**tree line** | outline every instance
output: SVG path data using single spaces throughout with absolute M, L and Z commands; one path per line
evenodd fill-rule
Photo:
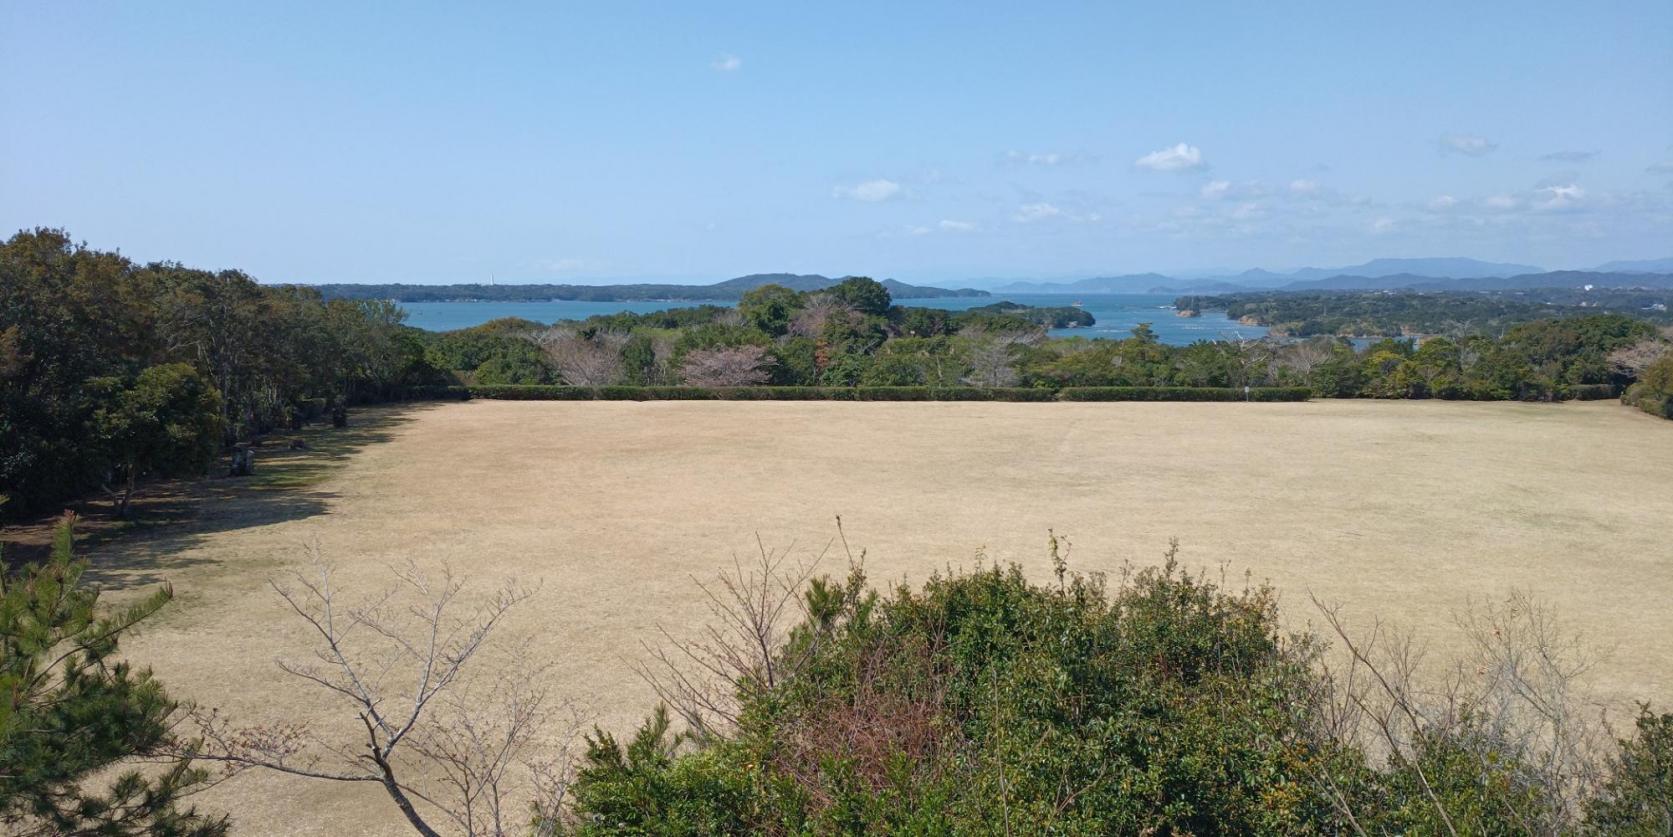
M 896 305 L 885 285 L 865 277 L 851 277 L 829 288 L 800 292 L 772 283 L 745 292 L 735 307 L 703 306 L 640 314 L 622 312 L 548 326 L 515 318 L 425 337 L 434 364 L 454 371 L 463 384 L 565 384 L 575 386 L 957 386 L 1015 386 L 1018 381 L 1014 349 L 1044 340 L 1047 329 L 1093 325 L 1091 314 L 1073 307 L 1034 307 L 1004 302 L 958 311 Z
M 459 382 L 479 385 L 562 384 L 573 386 L 822 387 L 1193 387 L 1198 388 L 1307 387 L 1320 397 L 1429 398 L 1489 400 L 1548 400 L 1613 397 L 1640 380 L 1673 345 L 1673 333 L 1635 316 L 1596 313 L 1515 323 L 1492 335 L 1477 332 L 1460 337 L 1387 338 L 1362 346 L 1344 338 L 1201 341 L 1185 346 L 1164 345 L 1147 324 L 1125 339 L 1050 338 L 1047 329 L 1060 326 L 1080 309 L 1031 308 L 1000 303 L 960 313 L 894 305 L 883 287 L 858 277 L 827 291 L 797 292 L 770 284 L 748 292 L 736 308 L 706 306 L 644 314 L 618 313 L 547 326 L 522 320 L 498 320 L 481 326 L 424 337 L 432 364 L 453 371 Z
M 416 330 L 403 326 L 401 310 L 390 302 L 327 300 L 307 288 L 262 286 L 240 271 L 201 271 L 170 262 L 137 264 L 115 252 L 98 251 L 74 242 L 63 230 L 37 229 L 18 233 L 0 246 L 0 487 L 13 512 L 25 512 L 104 487 L 124 505 L 137 479 L 150 474 L 201 474 L 217 454 L 233 443 L 291 423 L 307 412 L 340 411 L 352 403 L 384 397 L 411 385 L 443 382 L 443 373 L 430 365 Z

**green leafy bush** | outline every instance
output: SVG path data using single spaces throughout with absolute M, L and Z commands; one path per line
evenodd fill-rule
M 1409 677 L 1393 649 L 1380 669 L 1368 654 L 1378 639 L 1349 640 L 1331 609 L 1324 613 L 1355 661 L 1350 675 L 1324 668 L 1324 647 L 1313 634 L 1283 631 L 1271 589 L 1246 585 L 1238 592 L 1179 569 L 1170 550 L 1166 563 L 1128 575 L 1111 591 L 1101 577 L 1069 573 L 1052 540 L 1055 582 L 1030 583 L 1016 566 L 934 576 L 920 589 L 873 590 L 857 562 L 844 581 L 776 576 L 773 556 L 729 579 L 714 600 L 723 626 L 663 658 L 672 677 L 653 681 L 669 704 L 658 707 L 629 743 L 595 729 L 573 788 L 574 807 L 551 830 L 576 834 L 839 833 L 988 834 L 1666 834 L 1673 823 L 1673 715 L 1640 714 L 1637 734 L 1608 766 L 1573 745 L 1590 740 L 1567 687 L 1515 664 L 1536 647 L 1553 654 L 1549 621 L 1524 599 L 1462 622 L 1504 656 L 1480 659 L 1536 698 L 1487 689 L 1439 692 Z M 692 684 L 675 659 L 717 675 L 716 690 Z M 778 627 L 773 613 L 792 612 L 798 596 L 802 618 L 792 629 Z M 669 708 L 687 721 L 687 731 L 674 733 Z M 1559 716 L 1550 740 L 1532 733 Z M 1515 699 L 1536 708 L 1531 727 Z
M 1586 823 L 1601 834 L 1636 835 L 1673 835 L 1673 713 L 1655 715 L 1645 705 L 1636 720 L 1637 738 L 1620 742 L 1621 750 L 1600 793 L 1587 803 Z
M 1311 646 L 1289 642 L 1277 624 L 1275 600 L 1266 588 L 1226 594 L 1203 578 L 1179 571 L 1170 559 L 1110 593 L 1101 578 L 1059 573 L 1057 584 L 1031 585 L 1015 566 L 932 578 L 920 593 L 902 587 L 883 597 L 866 592 L 863 573 L 854 571 L 846 583 L 817 581 L 807 590 L 807 621 L 795 629 L 780 656 L 784 674 L 771 689 L 741 688 L 737 734 L 681 754 L 660 710 L 626 748 L 604 733 L 594 734 L 575 787 L 577 830 L 582 833 L 699 833 L 706 829 L 760 833 L 1281 833 L 1346 827 L 1309 771 L 1327 763 L 1357 771 L 1356 758 L 1311 731 L 1305 723 Z
M 1640 382 L 1628 388 L 1622 397 L 1623 403 L 1629 406 L 1635 406 L 1644 412 L 1657 417 L 1673 419 L 1673 397 L 1663 396 L 1646 383 Z

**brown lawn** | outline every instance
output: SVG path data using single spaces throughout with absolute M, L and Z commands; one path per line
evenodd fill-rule
M 194 518 L 93 543 L 101 578 L 111 586 L 168 578 L 182 597 L 159 624 L 124 647 L 181 695 L 251 720 L 317 713 L 321 700 L 276 670 L 273 660 L 308 648 L 266 581 L 305 560 L 311 544 L 340 569 L 340 582 L 368 594 L 385 586 L 387 561 L 446 562 L 489 587 L 506 573 L 543 582 L 542 592 L 507 625 L 556 661 L 555 688 L 607 729 L 627 731 L 651 708 L 652 692 L 631 670 L 659 622 L 679 634 L 706 615 L 692 584 L 764 542 L 813 555 L 833 537 L 838 513 L 876 581 L 920 581 L 937 568 L 970 566 L 978 552 L 1045 578 L 1047 529 L 1070 536 L 1072 568 L 1107 571 L 1155 561 L 1177 536 L 1186 565 L 1272 581 L 1296 627 L 1314 618 L 1307 593 L 1342 604 L 1353 621 L 1379 617 L 1416 630 L 1438 657 L 1447 653 L 1452 614 L 1471 600 L 1526 587 L 1611 654 L 1596 671 L 1595 686 L 1612 702 L 1673 699 L 1673 426 L 1611 403 L 1548 405 L 1340 401 L 1297 404 L 529 403 L 487 401 L 359 413 L 363 446 L 332 450 L 341 468 L 293 455 L 289 472 L 269 461 L 264 485 L 208 493 Z M 391 806 L 374 787 L 324 785 L 267 775 L 240 776 L 203 797 L 203 805 L 233 812 L 244 834 L 405 833 Z

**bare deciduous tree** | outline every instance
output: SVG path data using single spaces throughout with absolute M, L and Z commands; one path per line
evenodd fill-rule
M 558 327 L 537 333 L 534 339 L 561 375 L 565 383 L 574 386 L 606 386 L 619 383 L 623 376 L 625 367 L 621 351 L 629 336 L 617 332 L 601 331 L 589 337 L 572 329 Z
M 807 305 L 792 318 L 788 328 L 788 333 L 793 336 L 806 337 L 819 337 L 823 332 L 828 321 L 835 317 L 847 317 L 857 313 L 852 307 L 826 294 L 817 294 L 810 298 Z
M 764 383 L 770 378 L 767 368 L 771 363 L 766 348 L 759 346 L 741 346 L 710 349 L 697 349 L 687 352 L 680 368 L 682 378 L 688 385 L 708 387 L 750 386 Z
M 1021 345 L 1031 345 L 1037 343 L 1044 336 L 1044 330 L 1028 331 L 991 331 L 978 327 L 964 329 L 960 336 L 966 340 L 969 371 L 964 380 L 970 385 L 988 387 L 1006 387 L 1016 385 L 1019 380 L 1012 348 Z
M 721 572 L 713 582 L 693 581 L 706 597 L 712 619 L 694 639 L 677 638 L 659 624 L 664 641 L 661 647 L 645 646 L 651 663 L 638 665 L 639 673 L 655 690 L 661 700 L 687 724 L 689 736 L 701 741 L 735 728 L 738 720 L 738 690 L 771 690 L 798 663 L 782 658 L 783 647 L 794 624 L 811 616 L 804 595 L 813 572 L 831 549 L 831 542 L 808 562 L 791 562 L 791 549 L 771 551 L 757 538 L 757 557 L 747 565 L 735 556 L 731 572 Z M 851 579 L 863 564 L 864 552 L 857 558 L 849 550 L 838 519 L 838 537 L 849 556 Z
M 1530 834 L 1568 834 L 1580 816 L 1580 805 L 1601 779 L 1609 737 L 1603 709 L 1586 695 L 1582 684 L 1596 657 L 1577 637 L 1562 630 L 1550 609 L 1517 591 L 1501 603 L 1476 604 L 1456 618 L 1468 650 L 1436 688 L 1421 687 L 1422 652 L 1413 639 L 1377 622 L 1357 637 L 1347 627 L 1338 608 L 1312 599 L 1347 653 L 1346 664 L 1334 672 L 1326 665 L 1319 713 L 1325 735 L 1366 752 L 1381 753 L 1412 771 L 1429 804 L 1449 833 L 1457 834 L 1456 818 L 1424 769 L 1423 748 L 1445 741 L 1465 748 L 1479 759 L 1482 787 L 1492 786 L 1495 774 L 1513 764 L 1525 767 L 1518 780 L 1535 783 L 1542 805 L 1494 811 Z M 1319 776 L 1348 821 L 1359 823 L 1345 793 L 1326 772 Z
M 567 796 L 571 757 L 568 746 L 581 727 L 574 713 L 562 713 L 552 705 L 546 683 L 551 666 L 533 663 L 534 657 L 525 646 L 498 665 L 490 682 L 471 682 L 439 696 L 428 723 L 418 727 L 409 745 L 432 769 L 433 782 L 447 791 L 439 810 L 466 834 L 499 835 L 520 831 L 528 807 L 514 804 L 520 790 L 532 790 L 532 805 L 536 811 L 559 811 Z M 521 760 L 532 741 L 549 740 L 556 734 L 556 753 L 527 763 Z M 524 783 L 513 774 L 518 765 L 529 770 Z M 509 811 L 514 821 L 505 821 Z
M 1663 331 L 1667 339 L 1647 339 L 1611 352 L 1608 359 L 1614 369 L 1633 378 L 1640 377 L 1648 367 L 1673 350 L 1673 326 Z
M 1214 344 L 1227 360 L 1227 367 L 1233 378 L 1230 383 L 1236 387 L 1255 386 L 1260 384 L 1268 372 L 1268 365 L 1276 352 L 1276 343 L 1266 339 L 1250 340 L 1233 331 Z
M 312 661 L 278 663 L 287 674 L 325 690 L 354 715 L 358 732 L 325 732 L 294 721 L 238 728 L 217 712 L 193 711 L 201 737 L 192 756 L 224 764 L 229 775 L 248 768 L 261 768 L 319 780 L 378 783 L 418 834 L 437 835 L 421 804 L 470 835 L 499 835 L 525 830 L 529 798 L 512 804 L 510 771 L 551 735 L 550 724 L 557 713 L 543 684 L 548 668 L 530 660 L 525 644 L 497 662 L 493 677 L 472 679 L 465 676 L 506 614 L 533 595 L 535 588 L 512 581 L 481 600 L 461 599 L 464 584 L 445 569 L 435 577 L 410 564 L 392 569 L 397 585 L 367 605 L 346 605 L 328 567 L 317 563 L 313 574 L 296 573 L 291 586 L 272 585 L 291 611 L 308 625 L 317 643 Z M 561 806 L 568 774 L 564 755 L 529 764 L 536 808 Z
M 1336 348 L 1335 338 L 1325 337 L 1314 337 L 1286 345 L 1277 350 L 1275 360 L 1278 367 L 1292 372 L 1299 376 L 1304 384 L 1312 386 L 1314 369 L 1333 358 Z

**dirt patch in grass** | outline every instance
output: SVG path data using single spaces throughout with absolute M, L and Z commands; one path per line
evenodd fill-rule
M 608 729 L 626 731 L 650 710 L 653 694 L 631 671 L 660 623 L 676 633 L 694 630 L 706 613 L 693 584 L 763 541 L 812 555 L 831 539 L 840 513 L 851 543 L 866 548 L 873 581 L 918 583 L 938 569 L 970 566 L 978 553 L 1047 578 L 1046 530 L 1069 535 L 1072 568 L 1117 573 L 1126 564 L 1154 563 L 1176 536 L 1186 564 L 1274 583 L 1294 626 L 1316 622 L 1307 594 L 1343 604 L 1349 620 L 1380 618 L 1416 629 L 1438 658 L 1450 650 L 1452 614 L 1470 602 L 1524 587 L 1612 652 L 1594 682 L 1608 699 L 1668 701 L 1673 689 L 1673 562 L 1667 525 L 1673 516 L 1673 426 L 1610 403 L 1552 405 L 1326 401 L 1296 404 L 650 403 L 482 402 L 386 411 L 366 428 L 382 442 L 339 451 L 343 462 L 214 497 L 180 527 L 91 543 L 101 571 L 131 582 L 167 577 L 184 596 L 174 616 L 125 646 L 180 694 L 252 720 L 320 713 L 320 698 L 280 674 L 272 660 L 306 653 L 306 639 L 265 583 L 315 548 L 338 567 L 340 584 L 371 594 L 386 586 L 385 564 L 409 558 L 478 576 L 482 590 L 508 574 L 544 582 L 538 598 L 506 625 L 556 660 L 555 687 Z M 250 774 L 218 787 L 203 803 L 234 812 L 245 834 L 405 833 L 393 809 L 374 789 Z

